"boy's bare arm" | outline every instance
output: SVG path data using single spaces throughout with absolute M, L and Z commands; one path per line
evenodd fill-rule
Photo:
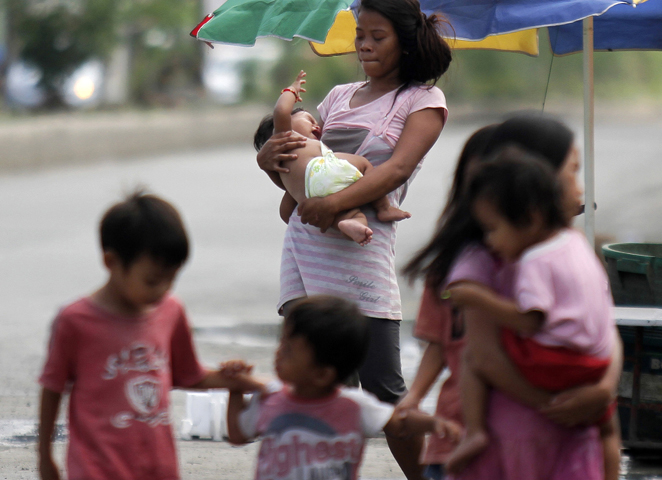
M 240 391 L 244 392 L 261 391 L 264 387 L 265 382 L 245 372 L 240 372 L 232 376 L 225 374 L 220 371 L 207 371 L 205 377 L 199 382 L 186 388 L 188 389 L 197 390 L 220 389 L 224 389 Z
M 239 416 L 246 406 L 242 392 L 230 391 L 227 412 L 227 420 L 228 438 L 230 442 L 235 445 L 241 445 L 247 443 L 247 440 L 242 433 L 239 427 Z
M 534 311 L 523 313 L 518 310 L 516 303 L 497 294 L 491 290 L 481 285 L 468 282 L 463 282 L 451 285 L 447 291 L 452 302 L 459 307 L 475 307 L 490 314 L 484 318 L 495 322 L 500 326 L 524 335 L 532 335 L 538 331 L 544 320 L 543 312 Z
M 59 480 L 60 476 L 57 466 L 54 461 L 52 455 L 52 440 L 61 399 L 61 394 L 42 387 L 40 410 L 39 437 L 39 466 L 40 478 L 43 480 Z
M 303 78 L 307 74 L 303 71 L 301 71 L 295 80 L 290 86 L 283 90 L 275 106 L 273 115 L 274 119 L 274 133 L 279 133 L 292 130 L 291 114 L 294 106 L 297 101 L 300 101 L 300 93 L 306 91 L 301 86 L 306 82 Z

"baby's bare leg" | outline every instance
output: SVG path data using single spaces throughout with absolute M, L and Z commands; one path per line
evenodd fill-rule
M 386 195 L 372 202 L 370 203 L 376 211 L 378 220 L 385 222 L 400 221 L 411 217 L 411 214 L 391 205 Z M 374 168 L 365 157 L 354 155 L 348 155 L 346 159 L 363 174 Z
M 368 226 L 367 217 L 357 208 L 350 210 L 342 213 L 336 216 L 333 226 L 351 239 L 363 246 L 367 245 L 371 241 L 373 232 Z

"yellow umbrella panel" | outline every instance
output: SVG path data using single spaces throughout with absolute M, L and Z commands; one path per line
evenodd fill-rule
M 491 36 L 479 41 L 472 41 L 447 39 L 453 49 L 459 50 L 470 49 L 497 50 L 523 53 L 534 56 L 539 55 L 538 29 L 531 29 L 518 32 Z M 311 47 L 316 54 L 322 56 L 331 56 L 351 53 L 355 52 L 354 42 L 356 23 L 353 13 L 349 10 L 340 10 L 323 44 L 310 42 Z

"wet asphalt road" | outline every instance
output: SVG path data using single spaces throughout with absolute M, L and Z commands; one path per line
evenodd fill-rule
M 199 329 L 196 339 L 202 360 L 210 364 L 239 354 L 257 362 L 259 371 L 269 372 L 273 341 L 272 332 L 279 320 L 275 311 L 281 241 L 285 226 L 278 218 L 279 191 L 255 166 L 254 153 L 249 146 L 126 161 L 114 159 L 92 165 L 0 175 L 0 326 L 0 438 L 0 453 L 11 455 L 10 437 L 20 434 L 18 425 L 34 423 L 38 388 L 35 382 L 42 364 L 49 324 L 58 307 L 92 290 L 104 281 L 96 231 L 101 212 L 127 192 L 141 185 L 173 202 L 181 210 L 193 241 L 193 254 L 175 288 L 188 307 L 192 323 Z M 662 241 L 662 168 L 660 164 L 662 120 L 626 124 L 616 122 L 598 125 L 596 132 L 596 168 L 597 232 L 619 241 Z M 414 216 L 400 225 L 397 249 L 400 265 L 428 238 L 445 197 L 454 163 L 466 137 L 479 125 L 450 125 L 430 154 L 404 205 Z M 629 479 L 662 479 L 662 464 L 624 459 Z M 420 350 L 403 328 L 403 361 L 407 378 L 412 378 Z M 414 318 L 420 288 L 408 288 L 403 282 L 403 306 L 406 319 Z M 18 465 L 1 469 L 5 479 L 23 478 Z

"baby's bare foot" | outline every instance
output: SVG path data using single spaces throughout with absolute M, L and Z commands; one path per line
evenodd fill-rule
M 486 432 L 482 431 L 478 431 L 472 434 L 467 434 L 461 441 L 448 459 L 445 466 L 448 473 L 456 475 L 465 469 L 473 459 L 487 447 L 489 442 L 489 438 Z
M 357 220 L 353 219 L 346 219 L 338 222 L 338 229 L 343 233 L 356 242 L 363 246 L 367 245 L 371 241 L 373 232 L 371 229 Z
M 395 207 L 391 206 L 388 208 L 377 211 L 377 218 L 382 222 L 388 222 L 399 221 L 410 218 L 412 214 Z

